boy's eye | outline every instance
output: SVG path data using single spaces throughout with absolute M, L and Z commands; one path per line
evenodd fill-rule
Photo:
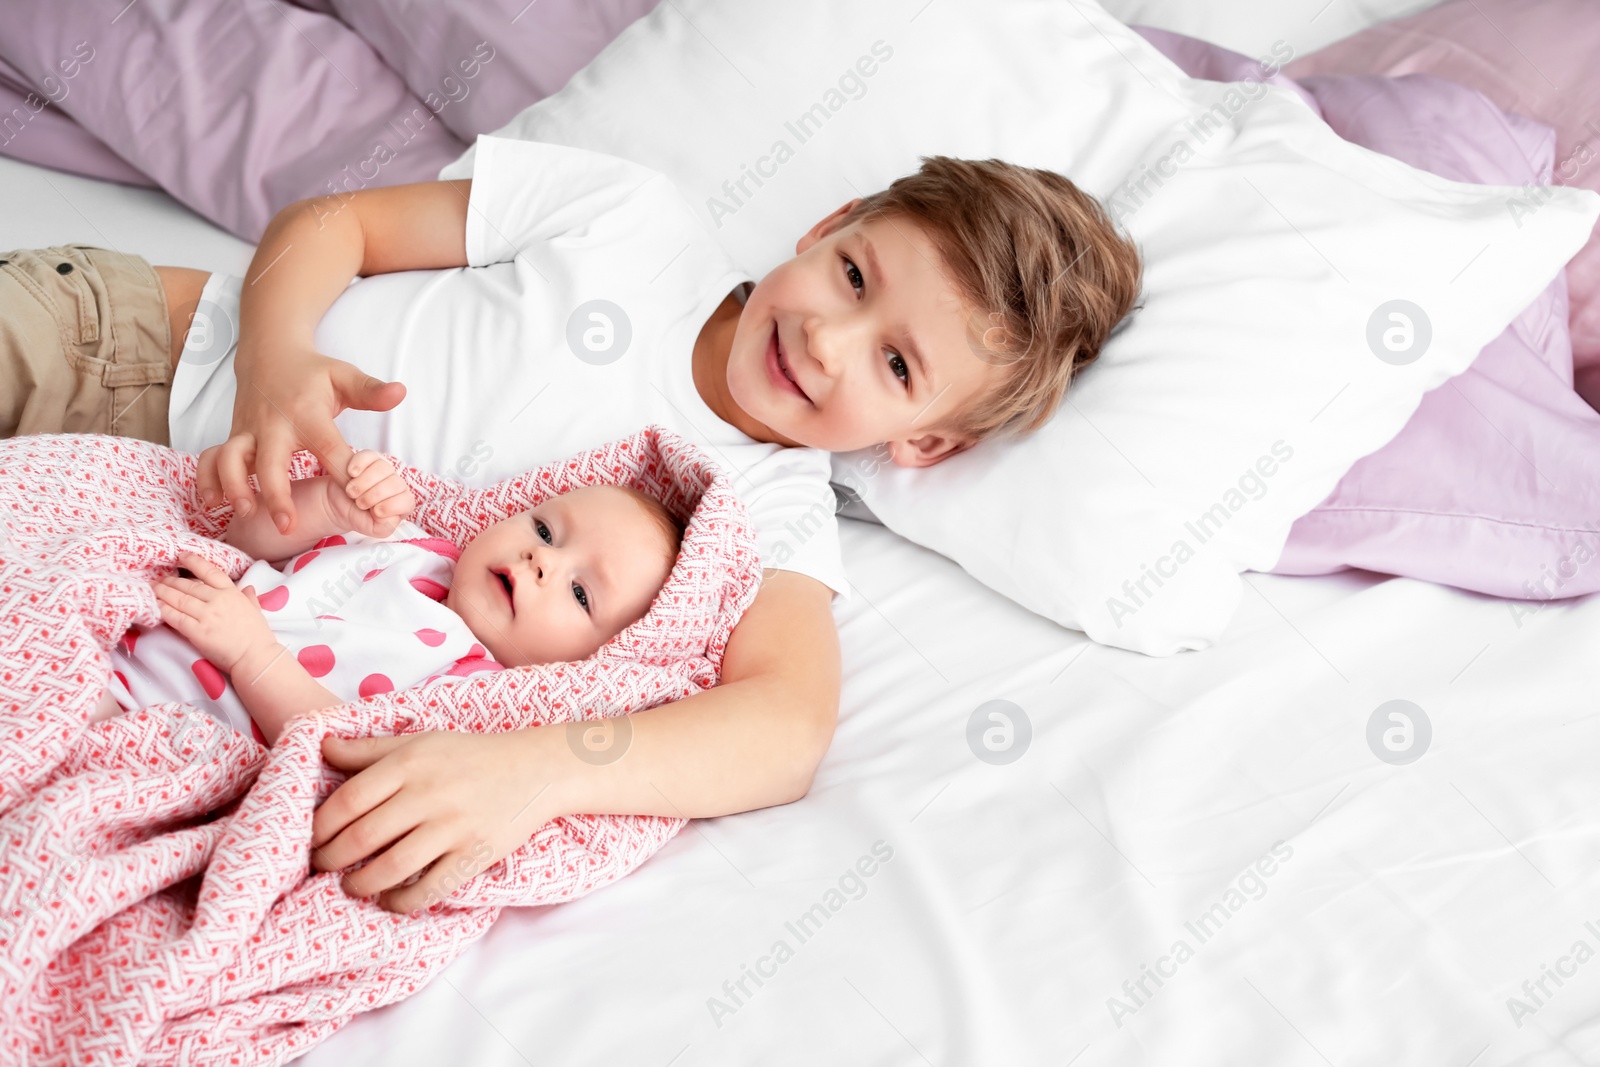
M 890 358 L 889 361 L 892 373 L 904 383 L 909 384 L 909 367 L 904 358 L 890 350 L 886 350 Z M 897 370 L 895 364 L 899 365 Z
M 534 518 L 533 522 L 538 536 L 548 544 L 554 542 L 547 527 L 539 518 Z
M 888 356 L 891 372 L 909 389 L 909 366 L 902 356 L 891 349 L 884 349 Z M 846 256 L 841 253 L 840 257 L 846 266 L 845 275 L 848 280 L 853 273 L 861 282 L 850 281 L 852 288 L 857 290 L 864 289 L 864 277 L 857 266 Z
M 574 583 L 573 588 L 574 594 L 580 605 L 587 613 L 589 610 L 589 604 L 587 594 L 580 585 Z
M 846 256 L 840 256 L 846 266 L 846 273 L 847 280 L 852 273 L 862 281 L 858 282 L 854 281 L 850 281 L 852 288 L 858 290 L 864 288 L 864 278 L 856 265 Z

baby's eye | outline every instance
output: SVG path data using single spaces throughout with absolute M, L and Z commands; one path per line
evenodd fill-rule
M 575 597 L 586 612 L 589 611 L 589 603 L 586 592 L 580 585 L 575 583 L 572 587 Z
M 552 542 L 552 538 L 546 525 L 536 517 L 533 521 L 538 536 L 548 544 Z

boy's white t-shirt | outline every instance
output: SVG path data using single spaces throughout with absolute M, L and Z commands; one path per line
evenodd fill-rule
M 712 413 L 694 386 L 691 354 L 701 328 L 731 291 L 742 301 L 753 281 L 727 255 L 665 175 L 622 158 L 572 147 L 479 135 L 466 226 L 467 268 L 400 272 L 355 279 L 333 303 L 313 335 L 317 350 L 407 387 L 407 398 L 391 412 L 344 411 L 334 421 L 352 447 L 386 451 L 430 472 L 480 487 L 660 424 L 695 444 L 727 472 L 752 521 L 764 567 L 804 572 L 849 599 L 842 567 L 828 452 L 756 441 Z M 173 447 L 193 453 L 226 440 L 231 429 L 240 278 L 215 274 L 208 281 L 172 385 L 169 419 Z M 295 269 L 292 249 L 272 269 Z

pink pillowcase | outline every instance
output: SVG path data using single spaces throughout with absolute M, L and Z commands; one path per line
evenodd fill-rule
M 1458 377 L 1428 394 L 1401 432 L 1384 447 L 1357 462 L 1322 503 L 1295 523 L 1273 573 L 1322 574 L 1353 567 L 1417 578 L 1505 597 L 1542 600 L 1600 591 L 1600 415 L 1573 391 L 1567 296 L 1568 272 L 1564 272 Z M 1134 27 L 1191 75 L 1216 80 L 1262 79 L 1298 93 L 1345 139 L 1454 180 L 1498 184 L 1543 183 L 1556 156 L 1557 137 L 1550 127 L 1501 110 L 1475 90 L 1426 75 L 1396 77 L 1335 76 L 1263 79 L 1261 67 L 1245 56 L 1164 31 Z M 1540 607 L 1512 605 L 1517 622 Z
M 1555 129 L 1556 139 L 1554 167 L 1544 182 L 1600 190 L 1600 81 L 1593 69 L 1600 52 L 1600 5 L 1593 0 L 1451 0 L 1415 15 L 1379 24 L 1289 64 L 1284 72 L 1295 79 L 1324 74 L 1431 74 L 1478 90 L 1504 111 L 1527 116 Z M 1600 229 L 1566 268 L 1571 301 L 1570 328 L 1577 392 L 1600 409 Z

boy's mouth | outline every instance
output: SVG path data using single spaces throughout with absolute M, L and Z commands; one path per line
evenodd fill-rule
M 514 614 L 514 584 L 507 572 L 494 570 L 493 573 L 504 593 Z
M 766 360 L 768 373 L 774 384 L 778 389 L 792 392 L 809 402 L 809 397 L 799 385 L 788 365 L 784 354 L 781 350 L 776 322 L 769 340 Z

